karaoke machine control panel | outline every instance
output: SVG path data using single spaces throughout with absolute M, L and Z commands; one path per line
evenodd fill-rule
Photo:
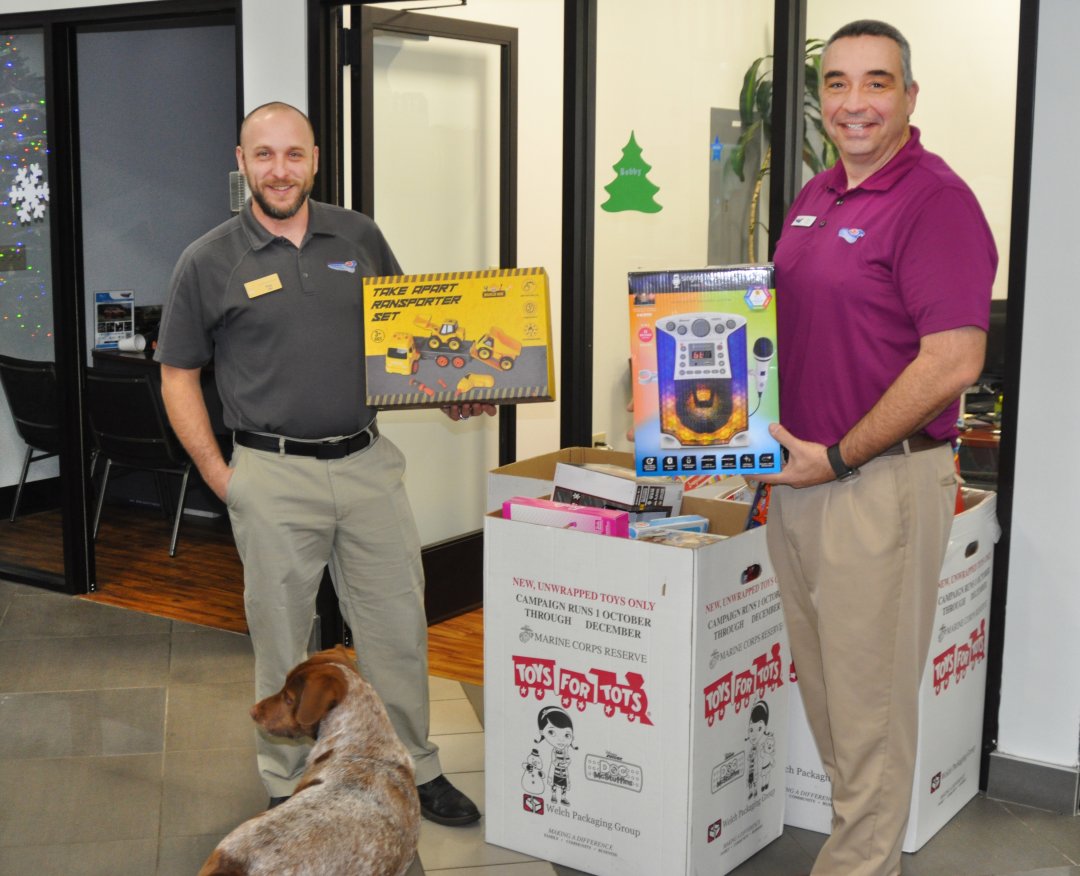
M 684 314 L 660 319 L 656 327 L 673 338 L 677 345 L 671 377 L 675 379 L 700 377 L 729 378 L 733 375 L 729 339 L 747 324 L 745 318 L 732 314 Z

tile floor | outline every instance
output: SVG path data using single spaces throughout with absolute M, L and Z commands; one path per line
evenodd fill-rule
M 104 606 L 0 580 L 0 873 L 82 876 L 191 876 L 222 835 L 265 806 L 266 799 L 254 767 L 252 732 L 247 713 L 252 694 L 252 658 L 246 637 Z M 905 856 L 904 876 L 1080 876 L 1080 820 L 994 802 L 978 796 L 915 856 Z M 418 858 L 408 876 L 572 876 L 575 871 L 484 843 L 482 826 L 449 828 L 424 822 Z M 441 746 L 444 769 L 484 809 L 482 690 L 433 677 L 431 684 L 433 734 Z M 733 872 L 738 876 L 787 876 L 808 870 L 822 836 L 789 828 L 782 837 Z

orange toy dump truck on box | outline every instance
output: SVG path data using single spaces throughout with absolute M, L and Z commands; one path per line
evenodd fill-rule
M 470 350 L 470 356 L 503 371 L 508 371 L 512 369 L 516 360 L 522 351 L 522 344 L 493 325 L 488 332 L 480 337 Z

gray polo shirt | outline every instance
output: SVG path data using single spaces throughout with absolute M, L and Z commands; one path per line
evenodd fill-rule
M 266 432 L 300 438 L 322 438 L 352 434 L 364 427 L 375 414 L 366 406 L 362 317 L 362 277 L 401 274 L 401 269 L 377 225 L 364 214 L 309 200 L 309 227 L 300 248 L 270 233 L 256 220 L 249 207 L 192 243 L 181 255 L 173 274 L 160 328 L 156 361 L 180 368 L 201 368 L 213 361 L 216 382 L 222 400 L 225 425 L 230 429 Z

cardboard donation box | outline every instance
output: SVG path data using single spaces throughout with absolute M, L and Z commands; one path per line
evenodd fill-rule
M 768 423 L 779 420 L 776 354 L 776 299 L 772 265 L 744 265 L 681 271 L 629 273 L 631 375 L 633 385 L 635 450 L 638 474 L 700 475 L 780 472 L 782 462 L 780 445 L 767 432 Z
M 778 593 L 761 528 L 744 533 L 745 505 L 685 496 L 682 511 L 708 516 L 712 532 L 730 534 L 691 548 L 602 536 L 506 520 L 494 513 L 485 520 L 485 697 L 486 841 L 601 876 L 726 873 L 782 833 L 789 658 Z M 542 470 L 534 492 L 544 493 Z
M 913 794 L 908 827 L 902 848 L 906 852 L 916 852 L 977 794 L 986 678 L 986 654 L 994 544 L 1000 533 L 996 518 L 996 493 L 964 489 L 964 511 L 955 516 L 939 584 L 935 630 L 920 692 L 919 725 Z M 790 684 L 790 731 L 785 824 L 829 834 L 831 827 L 831 788 L 808 726 L 797 683 Z
M 554 374 L 547 275 L 543 268 L 532 268 L 366 278 L 363 282 L 363 312 L 367 384 L 366 404 L 379 409 L 432 407 L 464 402 L 511 403 L 554 400 Z

